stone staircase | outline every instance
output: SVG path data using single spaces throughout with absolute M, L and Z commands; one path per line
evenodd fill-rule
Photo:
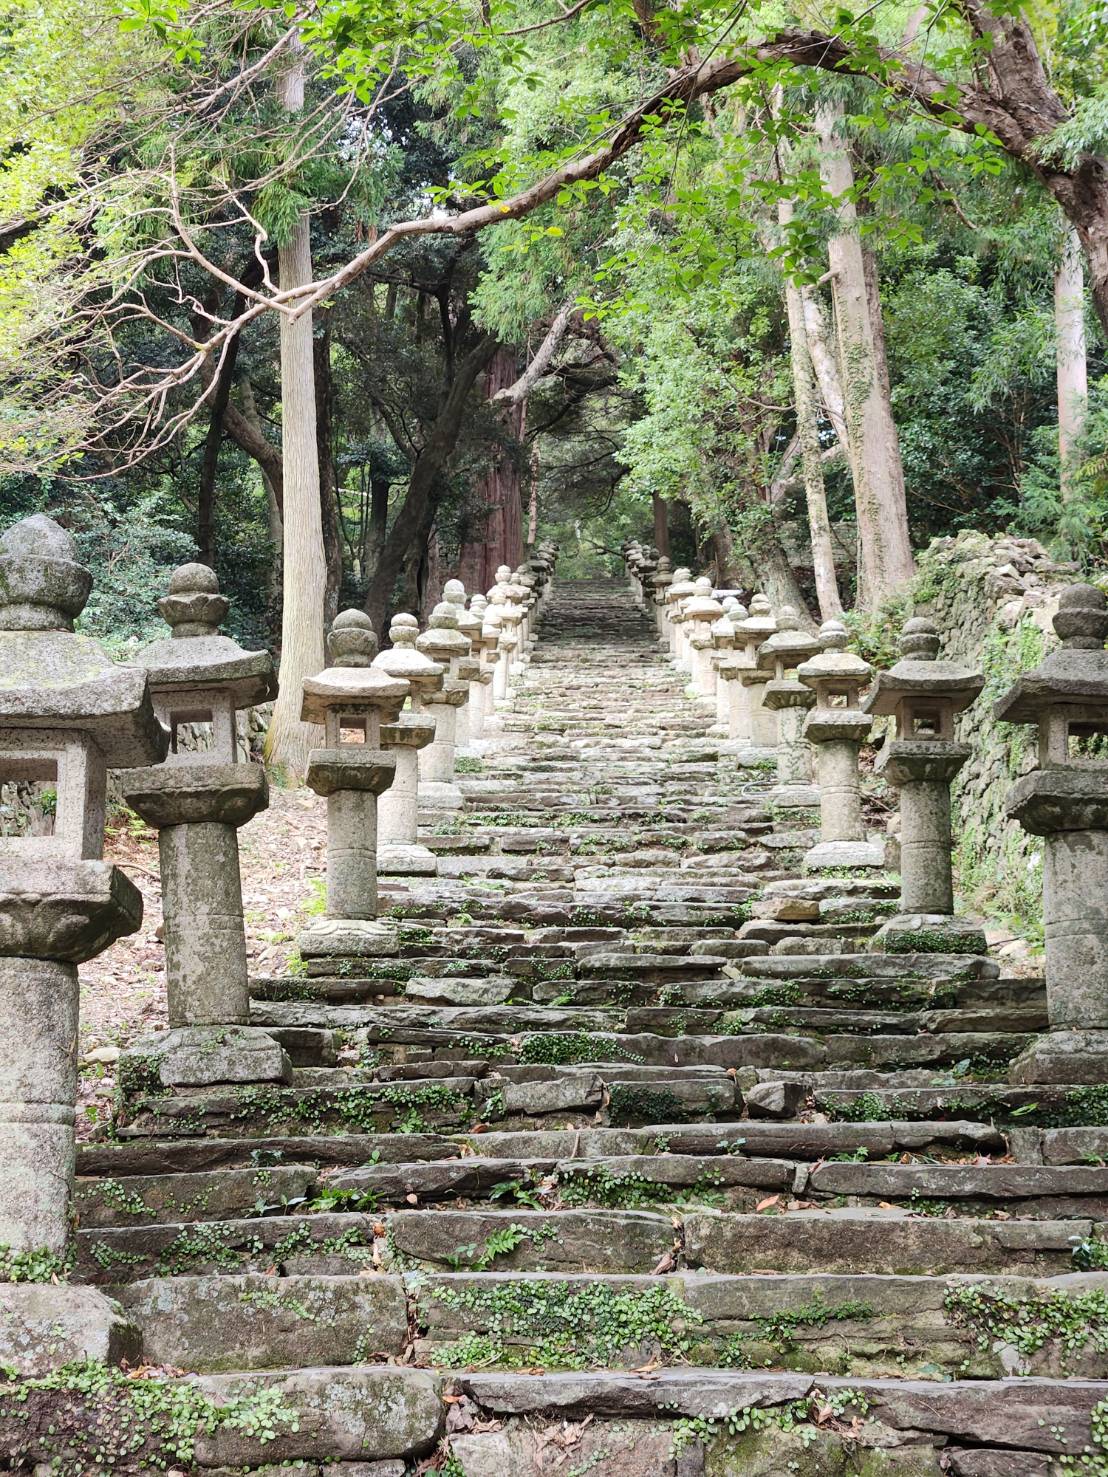
M 161 1094 L 133 1074 L 111 1138 L 80 1149 L 78 1279 L 108 1289 L 124 1309 L 118 1337 L 146 1362 L 196 1374 L 191 1386 L 215 1401 L 269 1400 L 262 1417 L 200 1430 L 188 1471 L 375 1477 L 439 1470 L 466 1477 L 543 1472 L 603 1477 L 788 1474 L 1019 1477 L 1108 1469 L 1108 1087 L 1009 1087 L 1006 1066 L 1047 1023 L 1043 985 L 971 954 L 869 954 L 865 945 L 898 896 L 890 876 L 799 876 L 800 856 L 816 840 L 812 814 L 767 805 L 772 761 L 706 736 L 714 713 L 690 697 L 621 584 L 560 581 L 522 687 L 490 753 L 460 776 L 465 810 L 423 814 L 420 839 L 438 855 L 438 877 L 382 879 L 382 914 L 397 922 L 398 952 L 356 968 L 342 958 L 253 982 L 253 1020 L 279 1038 L 295 1065 L 292 1083 Z

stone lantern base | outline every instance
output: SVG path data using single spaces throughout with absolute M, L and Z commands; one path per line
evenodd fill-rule
M 453 811 L 463 809 L 464 797 L 459 786 L 455 782 L 429 781 L 421 780 L 419 786 L 419 804 L 429 809 Z
M 362 960 L 391 955 L 398 951 L 397 929 L 391 924 L 374 919 L 336 919 L 322 918 L 313 921 L 298 937 L 297 947 L 301 957 L 306 963 L 337 964 L 341 959 Z
M 819 842 L 805 853 L 802 863 L 803 872 L 811 873 L 830 868 L 861 869 L 865 868 L 882 869 L 886 866 L 884 848 L 881 844 L 870 841 L 837 840 Z
M 1039 1038 L 1014 1060 L 1009 1071 L 1009 1080 L 1015 1084 L 1034 1084 L 1103 1085 L 1108 1079 L 1108 1030 L 1085 1030 L 1059 1029 L 1050 1031 Z
M 420 844 L 385 844 L 379 846 L 377 856 L 377 869 L 379 874 L 390 875 L 437 876 L 437 858 L 429 848 Z
M 870 939 L 870 952 L 891 954 L 936 954 L 949 953 L 983 955 L 987 953 L 987 944 L 981 927 L 960 917 L 944 914 L 904 913 L 890 917 Z
M 119 1079 L 125 1098 L 132 1092 L 213 1086 L 223 1083 L 291 1082 L 292 1065 L 280 1043 L 263 1028 L 244 1025 L 209 1025 L 173 1027 L 137 1042 L 120 1059 Z

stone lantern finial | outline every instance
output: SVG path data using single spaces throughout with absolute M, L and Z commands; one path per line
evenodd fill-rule
M 912 617 L 905 622 L 898 640 L 898 649 L 902 659 L 917 661 L 932 662 L 937 660 L 940 647 L 940 640 L 937 627 L 932 619 L 925 617 Z
M 194 562 L 179 567 L 170 578 L 167 595 L 158 601 L 157 608 L 176 638 L 215 635 L 230 609 L 230 601 L 220 593 L 218 579 L 214 570 L 202 563 Z
M 326 654 L 329 666 L 336 667 L 363 668 L 371 665 L 378 648 L 378 641 L 369 617 L 365 612 L 357 609 L 347 609 L 337 614 L 326 637 Z
M 49 517 L 37 513 L 9 527 L 0 537 L 0 630 L 49 630 L 72 631 L 74 620 L 84 608 L 92 589 L 92 577 L 77 561 L 74 542 L 71 536 Z

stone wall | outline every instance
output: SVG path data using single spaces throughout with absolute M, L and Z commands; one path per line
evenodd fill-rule
M 972 746 L 972 754 L 955 785 L 955 862 L 957 879 L 967 903 L 1012 923 L 1019 931 L 1035 938 L 1041 930 L 1041 857 L 1039 843 L 1004 816 L 1004 799 L 1012 781 L 1034 765 L 1035 732 L 1027 727 L 996 722 L 992 716 L 993 704 L 1020 672 L 1036 665 L 1055 640 L 1051 625 L 1059 589 L 1078 577 L 1074 566 L 1056 563 L 1037 541 L 967 532 L 934 541 L 918 560 L 919 574 L 912 592 L 913 613 L 930 615 L 940 624 L 944 655 L 982 668 L 987 684 L 977 703 L 957 721 L 958 736 Z

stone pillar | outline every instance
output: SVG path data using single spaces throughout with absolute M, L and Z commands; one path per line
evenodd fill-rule
M 901 850 L 901 912 L 874 934 L 870 947 L 878 952 L 949 952 L 953 947 L 968 953 L 983 953 L 986 947 L 980 928 L 954 917 L 951 859 L 950 783 L 969 756 L 969 746 L 954 740 L 953 717 L 974 701 L 984 684 L 981 674 L 938 658 L 939 638 L 933 621 L 918 617 L 906 622 L 899 642 L 902 659 L 889 672 L 880 672 L 862 709 L 870 714 L 896 717 L 896 736 L 885 742 L 876 766 L 900 792 Z
M 418 843 L 419 777 L 419 755 L 434 739 L 436 722 L 424 703 L 442 688 L 446 669 L 416 649 L 418 623 L 413 615 L 399 614 L 393 617 L 389 633 L 391 646 L 373 658 L 373 668 L 409 683 L 411 709 L 381 727 L 381 743 L 395 760 L 394 783 L 379 796 L 377 865 L 380 874 L 433 875 L 438 871 L 434 852 Z
M 858 707 L 860 691 L 868 685 L 873 669 L 862 658 L 846 650 L 849 637 L 844 623 L 829 619 L 820 630 L 823 651 L 797 668 L 797 677 L 815 692 L 816 705 L 805 720 L 804 735 L 815 750 L 821 817 L 820 841 L 805 854 L 804 867 L 809 872 L 829 867 L 882 867 L 884 860 L 883 848 L 867 841 L 863 820 L 858 758 L 860 748 L 872 729 L 872 719 Z
M 796 666 L 819 651 L 819 641 L 801 629 L 797 612 L 791 606 L 782 606 L 777 615 L 777 631 L 758 648 L 758 667 L 769 674 L 762 700 L 765 708 L 776 713 L 778 725 L 777 763 L 777 783 L 769 792 L 770 801 L 783 808 L 808 808 L 818 804 L 818 793 L 812 784 L 811 748 L 804 734 L 805 715 L 815 700 L 813 692 L 796 678 Z
M 1108 763 L 1096 753 L 1108 731 L 1108 611 L 1104 593 L 1094 586 L 1077 585 L 1062 591 L 1053 626 L 1062 643 L 1034 670 L 1023 675 L 995 705 L 995 716 L 1003 721 L 1038 725 L 1038 767 L 1014 783 L 1006 799 L 1006 812 L 1029 833 L 1043 838 L 1043 903 L 1046 984 L 1049 1029 L 1012 1064 L 1011 1080 L 1021 1083 L 1102 1085 L 1108 1078 Z M 1090 751 L 1088 739 L 1100 740 Z
M 119 783 L 126 802 L 158 832 L 166 967 L 169 1031 L 135 1044 L 129 1055 L 145 1061 L 156 1060 L 163 1087 L 197 1087 L 222 1082 L 288 1081 L 291 1069 L 283 1049 L 265 1030 L 249 1026 L 248 971 L 237 830 L 268 805 L 268 785 L 262 765 L 240 761 L 237 748 L 235 713 L 273 697 L 277 686 L 268 652 L 246 652 L 218 630 L 230 607 L 211 568 L 194 562 L 176 570 L 158 607 L 172 633 L 141 650 L 138 659 L 147 670 L 156 711 L 170 732 L 170 752 L 165 764 L 122 772 Z M 196 725 L 210 726 L 211 746 L 186 749 L 185 741 L 202 742 Z
M 115 664 L 96 642 L 72 630 L 92 588 L 69 534 L 48 518 L 38 514 L 6 529 L 0 539 L 0 781 L 52 786 L 57 796 L 53 835 L 0 837 L 0 1184 L 0 1243 L 14 1250 L 65 1254 L 71 1229 L 78 1022 L 78 966 L 140 926 L 143 898 L 122 871 L 102 860 L 106 767 L 161 759 L 167 739 L 154 714 L 144 669 Z M 18 1324 L 17 1291 L 10 1317 Z
M 423 804 L 443 809 L 461 809 L 463 796 L 455 781 L 455 764 L 457 713 L 468 697 L 468 681 L 459 681 L 453 676 L 457 663 L 464 658 L 469 658 L 470 644 L 458 629 L 457 613 L 454 606 L 444 601 L 434 607 L 427 630 L 417 638 L 416 649 L 445 668 L 447 675 L 442 688 L 436 692 L 427 694 L 426 701 L 433 709 L 435 721 L 435 740 L 419 752 L 419 773 Z

